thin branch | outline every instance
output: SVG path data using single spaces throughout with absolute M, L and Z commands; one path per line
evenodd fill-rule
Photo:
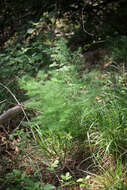
M 82 11 L 82 23 L 83 31 L 87 34 L 91 36 L 94 36 L 94 34 L 88 32 L 85 28 L 85 22 L 83 14 L 84 10 L 83 8 Z
M 15 131 L 18 130 L 25 118 L 25 116 L 24 116 L 17 127 L 11 132 L 13 133 L 17 132 Z
M 87 170 L 80 169 L 80 167 L 83 163 L 92 158 L 94 157 L 92 156 L 89 157 L 81 161 L 80 163 L 76 168 L 77 170 L 87 174 L 90 175 L 96 176 L 97 175 L 89 171 L 88 170 L 89 166 L 87 169 Z

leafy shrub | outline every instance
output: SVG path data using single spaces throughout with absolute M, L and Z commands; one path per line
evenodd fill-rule
M 39 181 L 38 183 L 37 180 L 37 179 L 33 177 L 34 178 L 27 177 L 26 172 L 22 172 L 19 170 L 14 169 L 11 173 L 8 173 L 5 177 L 4 188 L 6 188 L 8 190 L 15 190 L 19 189 L 28 190 L 32 189 L 37 190 L 41 190 L 42 188 Z
M 45 53 L 45 51 L 49 51 L 48 46 L 44 44 L 41 40 L 41 36 L 37 36 L 39 37 L 32 42 L 33 43 L 29 42 L 25 44 L 19 43 L 14 46 L 13 44 L 5 49 L 0 53 L 0 79 L 1 83 L 2 83 L 12 90 L 13 93 L 18 96 L 18 97 L 22 102 L 25 98 L 24 93 L 19 87 L 17 82 L 19 78 L 26 74 L 26 73 L 31 76 L 35 76 L 38 71 L 43 68 L 48 66 L 51 62 L 50 57 L 49 55 Z M 4 88 L 0 86 L 0 99 L 2 100 L 6 99 L 10 102 L 14 102 L 13 98 L 11 96 Z M 1 111 L 3 111 L 4 107 L 10 105 L 5 103 L 1 108 Z
M 2 186 L 8 190 L 20 190 L 18 189 L 27 190 L 32 190 L 30 189 L 37 190 L 51 190 L 56 189 L 55 186 L 54 186 L 50 184 L 45 185 L 42 183 L 41 185 L 41 183 L 37 177 L 38 176 L 28 177 L 26 172 L 23 172 L 19 170 L 14 169 L 11 173 L 6 174 L 3 185 Z

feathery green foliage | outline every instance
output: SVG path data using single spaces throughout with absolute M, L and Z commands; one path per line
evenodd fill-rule
M 43 140 L 49 138 L 51 143 L 53 143 L 55 137 L 62 143 L 64 139 L 66 145 L 69 145 L 69 140 L 73 140 L 75 139 L 83 141 L 87 139 L 87 131 L 90 126 L 93 122 L 92 115 L 96 108 L 96 103 L 94 103 L 96 96 L 100 94 L 102 84 L 96 79 L 97 73 L 90 73 L 85 75 L 83 80 L 79 78 L 76 68 L 77 61 L 81 56 L 80 54 L 77 54 L 77 60 L 76 60 L 75 56 L 75 52 L 71 54 L 63 40 L 56 44 L 56 46 L 53 50 L 53 60 L 56 60 L 59 67 L 51 71 L 46 74 L 43 72 L 39 72 L 37 77 L 34 79 L 27 76 L 23 78 L 20 82 L 21 86 L 27 91 L 27 95 L 33 100 L 26 106 L 33 109 L 34 109 L 36 113 L 36 117 L 31 120 L 30 124 L 34 129 L 38 135 L 40 139 L 40 145 L 45 144 L 45 150 L 48 145 L 49 140 Z M 73 61 L 73 65 L 70 65 L 70 61 Z M 69 136 L 71 138 L 65 138 Z M 50 78 L 50 80 L 47 79 Z

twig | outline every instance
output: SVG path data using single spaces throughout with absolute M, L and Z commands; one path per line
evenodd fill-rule
M 93 156 L 91 156 L 81 161 L 77 167 L 78 168 L 85 162 L 91 158 L 93 158 Z
M 84 172 L 82 173 L 85 173 L 89 175 L 97 176 L 97 175 L 88 171 L 80 169 L 77 170 Z
M 4 100 L 0 101 L 0 103 L 3 103 L 7 101 L 8 100 Z
M 79 168 L 81 165 L 89 159 L 93 157 L 94 156 L 91 156 L 81 161 L 79 165 L 75 168 L 78 168 L 76 169 L 83 172 L 84 173 L 89 174 L 87 175 L 92 175 L 96 176 L 97 175 L 93 173 L 86 170 L 83 170 Z
M 83 14 L 84 9 L 82 9 L 82 23 L 83 31 L 87 34 L 91 36 L 94 36 L 94 34 L 88 32 L 85 28 L 85 22 Z
M 8 87 L 4 85 L 0 82 L 0 85 L 6 89 L 12 96 L 19 105 L 20 105 L 20 104 L 16 97 L 15 96 Z
M 22 120 L 21 120 L 19 124 L 12 132 L 12 133 L 16 133 L 15 132 L 20 126 L 24 120 L 25 119 L 25 115 Z
M 1 126 L 0 124 L 0 128 L 2 128 L 4 132 L 5 132 L 8 137 L 9 135 L 7 131 L 2 124 Z

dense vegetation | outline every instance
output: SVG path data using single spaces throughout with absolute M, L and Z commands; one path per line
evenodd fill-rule
M 89 190 L 96 190 L 100 189 L 109 190 L 122 190 L 127 189 L 127 175 L 126 171 L 127 161 L 127 95 L 127 30 L 126 22 L 127 14 L 126 10 L 127 4 L 125 0 L 119 1 L 96 0 L 76 1 L 70 0 L 66 2 L 61 0 L 16 1 L 1 1 L 0 30 L 1 49 L 0 52 L 0 153 L 0 189 L 15 190 L 32 190 L 72 189 Z

